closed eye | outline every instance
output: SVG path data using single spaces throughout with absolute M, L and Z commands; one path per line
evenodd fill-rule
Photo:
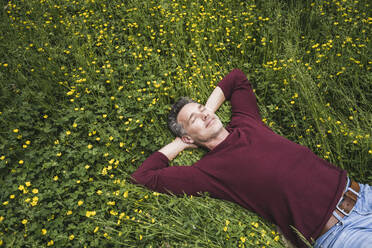
M 192 125 L 195 121 L 196 120 L 195 113 L 192 113 L 189 119 L 189 122 L 190 120 Z M 201 105 L 199 105 L 198 108 L 200 112 L 204 112 L 206 110 L 205 106 Z

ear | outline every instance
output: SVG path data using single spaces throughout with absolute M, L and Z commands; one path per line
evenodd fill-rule
M 188 135 L 185 135 L 181 137 L 182 141 L 185 143 L 190 144 L 194 144 L 195 143 L 193 139 Z

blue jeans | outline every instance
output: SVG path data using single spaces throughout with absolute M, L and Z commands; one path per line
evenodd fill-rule
M 335 212 L 332 214 L 340 221 L 324 234 L 317 239 L 314 246 L 316 248 L 324 248 L 328 247 L 339 248 L 343 247 L 348 248 L 352 247 L 363 248 L 372 247 L 372 186 L 364 184 L 359 184 L 360 188 L 359 197 L 352 211 L 346 216 L 342 218 Z M 347 189 L 349 186 L 350 182 L 348 178 Z

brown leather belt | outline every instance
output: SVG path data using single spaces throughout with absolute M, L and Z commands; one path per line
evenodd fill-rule
M 353 208 L 359 196 L 349 189 L 343 194 L 341 201 L 336 208 L 335 211 L 338 215 L 342 218 L 349 214 Z M 332 215 L 322 230 L 321 235 L 320 233 L 319 237 L 326 233 L 329 229 L 339 222 L 337 218 L 336 217 Z M 349 187 L 357 193 L 359 193 L 360 189 L 360 187 L 358 183 L 352 180 L 350 180 L 351 182 Z

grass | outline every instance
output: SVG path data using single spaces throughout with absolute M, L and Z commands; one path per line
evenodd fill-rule
M 170 106 L 178 97 L 186 95 L 203 103 L 223 76 L 233 68 L 241 68 L 252 82 L 264 122 L 276 132 L 311 149 L 319 156 L 348 171 L 351 178 L 363 183 L 372 183 L 371 98 L 371 44 L 370 37 L 372 20 L 368 1 L 200 1 L 116 1 L 80 0 L 70 1 L 5 1 L 0 12 L 0 194 L 0 246 L 9 247 L 209 247 L 285 247 L 274 226 L 235 204 L 210 198 L 207 194 L 203 197 L 173 196 L 154 193 L 129 182 L 129 175 L 152 153 L 173 139 L 165 123 Z M 171 164 L 191 164 L 203 155 L 203 150 L 184 151 Z M 226 124 L 230 119 L 230 107 L 226 102 L 217 113 Z

